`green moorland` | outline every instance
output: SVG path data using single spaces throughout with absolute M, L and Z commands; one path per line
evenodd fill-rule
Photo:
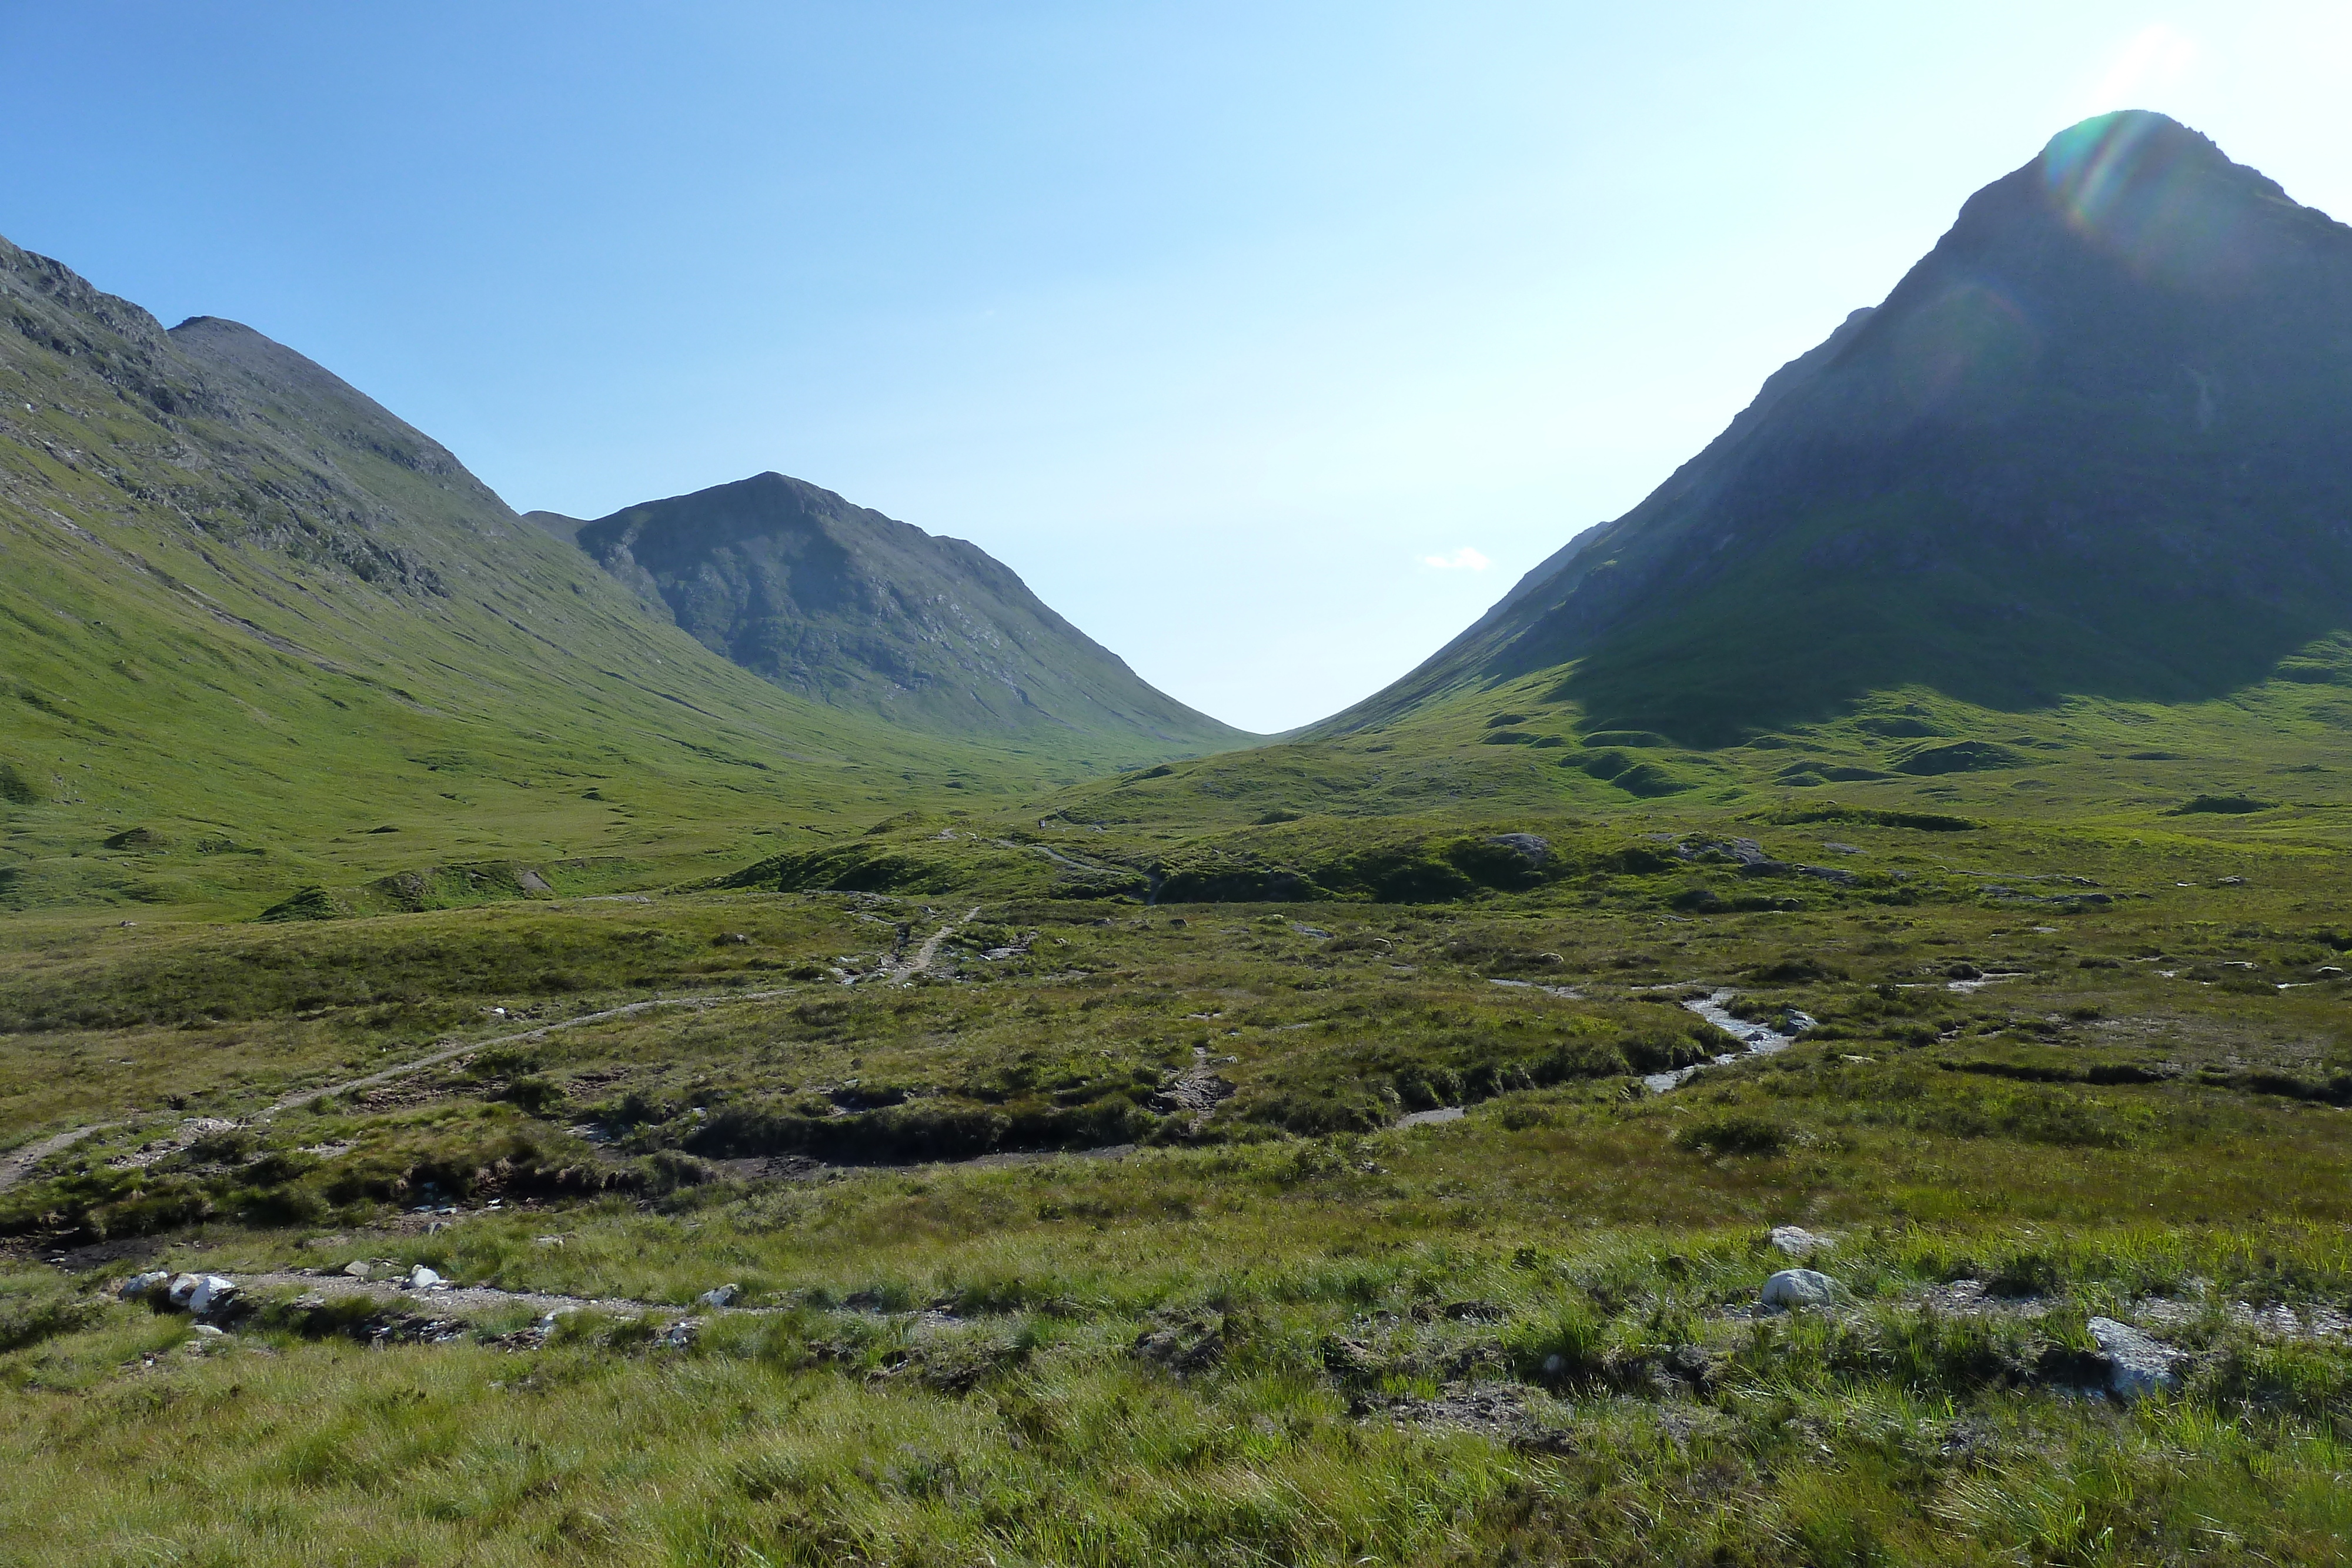
M 1834 722 L 1708 753 L 1583 730 L 1536 685 L 1462 699 L 1374 734 L 1143 770 L 1011 811 L 953 797 L 814 852 L 793 845 L 692 885 L 345 918 L 123 925 L 118 910 L 24 915 L 0 927 L 0 1226 L 10 1259 L 0 1277 L 0 1542 L 39 1563 L 2100 1563 L 2341 1561 L 2351 1415 L 2352 942 L 2330 680 L 2315 676 L 2189 709 L 2089 704 L 2005 716 L 1902 692 Z M 141 1269 L 222 1270 L 247 1291 L 224 1335 L 110 1291 Z M 2134 1322 L 2178 1352 L 2175 1385 L 2130 1401 L 2105 1391 L 2089 1323 Z M 1760 1310 L 1781 1225 L 1834 1237 L 1829 1309 Z M 1657 1092 L 1642 1082 L 1738 1048 L 1685 1003 L 1721 994 L 1722 1023 L 1818 1026 Z M 462 1289 L 405 1289 L 421 1263 Z

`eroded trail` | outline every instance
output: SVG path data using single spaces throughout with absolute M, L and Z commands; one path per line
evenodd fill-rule
M 34 1165 L 89 1135 L 119 1126 L 121 1123 L 106 1123 L 89 1125 L 57 1134 L 0 1157 L 0 1191 L 5 1191 L 24 1178 Z
M 536 1039 L 557 1030 L 582 1027 L 665 1008 L 703 1009 L 726 1004 L 769 1000 L 798 993 L 800 987 L 759 991 L 646 1000 L 539 1025 L 527 1030 L 442 1047 L 427 1054 L 374 1072 L 284 1096 L 257 1113 L 262 1118 L 305 1106 L 325 1096 L 370 1089 L 492 1047 Z M 21 1182 L 35 1165 L 89 1136 L 127 1124 L 117 1120 L 68 1129 L 0 1156 L 0 1192 Z M 926 945 L 927 956 L 954 926 L 950 925 Z
M 928 973 L 943 942 L 957 930 L 978 917 L 982 911 L 980 906 L 974 906 L 962 917 L 944 924 L 928 938 L 907 965 L 891 970 L 892 977 L 904 981 Z
M 772 999 L 796 993 L 798 987 L 697 998 L 660 998 L 626 1005 L 533 1027 L 529 1030 L 446 1047 L 423 1057 L 371 1074 L 285 1097 L 267 1107 L 263 1115 L 306 1105 L 323 1096 L 373 1087 L 493 1046 L 531 1040 L 557 1030 L 577 1028 L 665 1008 L 680 1007 L 701 1009 L 726 1003 Z
M 714 1307 L 704 1301 L 687 1306 L 616 1297 L 582 1297 L 547 1292 L 448 1284 L 414 1290 L 399 1280 L 372 1281 L 339 1274 L 316 1274 L 299 1271 L 240 1273 L 234 1277 L 243 1290 L 289 1288 L 331 1300 L 361 1298 L 385 1304 L 404 1301 L 460 1315 L 525 1307 L 541 1314 L 584 1310 L 636 1315 L 772 1315 L 782 1308 Z

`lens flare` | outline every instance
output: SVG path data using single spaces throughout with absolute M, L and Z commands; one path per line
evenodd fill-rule
M 2237 189 L 2221 176 L 2230 166 L 2222 154 L 2203 138 L 2159 114 L 2135 110 L 2099 116 L 2063 131 L 2045 147 L 2040 162 L 2052 204 L 2076 231 L 2114 254 L 2145 277 L 2185 287 L 2224 285 L 2241 269 L 2242 227 L 2250 214 Z

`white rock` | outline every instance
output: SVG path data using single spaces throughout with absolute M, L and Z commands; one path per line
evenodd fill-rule
M 190 1298 L 202 1281 L 199 1276 L 188 1273 L 180 1273 L 170 1280 L 166 1294 L 169 1304 L 175 1308 L 184 1310 L 188 1308 Z
M 238 1288 L 230 1278 L 215 1274 L 208 1274 L 202 1277 L 189 1295 L 186 1304 L 191 1313 L 199 1316 L 212 1315 L 226 1308 L 237 1294 Z
M 1811 1233 L 1793 1225 L 1775 1227 L 1769 1233 L 1770 1245 L 1791 1258 L 1805 1258 L 1816 1252 L 1832 1250 L 1836 1245 L 1835 1238 L 1824 1234 Z
M 2179 1364 L 2187 1358 L 2182 1352 L 2118 1321 L 2095 1316 L 2088 1321 L 2088 1330 L 2107 1362 L 2109 1388 L 2116 1396 L 2129 1401 L 2158 1390 L 2171 1391 L 2179 1387 Z
M 406 1287 L 411 1290 L 426 1290 L 442 1286 L 445 1282 L 442 1277 L 435 1270 L 420 1263 L 412 1268 L 406 1279 Z
M 742 1294 L 742 1288 L 738 1284 L 730 1282 L 707 1291 L 697 1298 L 698 1302 L 716 1310 L 729 1307 Z
M 1792 1269 L 1777 1271 L 1768 1279 L 1762 1289 L 1761 1299 L 1764 1304 L 1787 1308 L 1829 1305 L 1837 1288 L 1835 1281 L 1824 1274 L 1807 1269 Z
M 200 1323 L 194 1325 L 194 1333 L 201 1338 L 216 1339 L 225 1337 L 224 1331 L 213 1325 Z
M 121 1300 L 130 1301 L 142 1299 L 156 1290 L 169 1285 L 173 1277 L 167 1270 L 154 1270 L 135 1275 L 124 1282 L 118 1292 Z

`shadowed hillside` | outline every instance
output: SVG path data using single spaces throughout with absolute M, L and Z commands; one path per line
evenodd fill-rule
M 2137 111 L 2091 120 L 2059 135 L 2032 162 L 1971 197 L 1954 226 L 1876 309 L 1858 311 L 1819 347 L 1780 370 L 1727 431 L 1627 516 L 1581 536 L 1523 580 L 1486 616 L 1406 679 L 1312 731 L 1337 735 L 1390 719 L 1437 696 L 1567 665 L 1558 695 L 1583 706 L 1591 729 L 1660 732 L 1687 744 L 1721 745 L 1764 728 L 1832 716 L 1863 694 L 1919 684 L 1969 703 L 2016 712 L 2071 695 L 2170 703 L 2212 697 L 2273 674 L 2298 647 L 2352 621 L 2352 229 L 2289 199 L 2277 185 L 2168 119 Z

